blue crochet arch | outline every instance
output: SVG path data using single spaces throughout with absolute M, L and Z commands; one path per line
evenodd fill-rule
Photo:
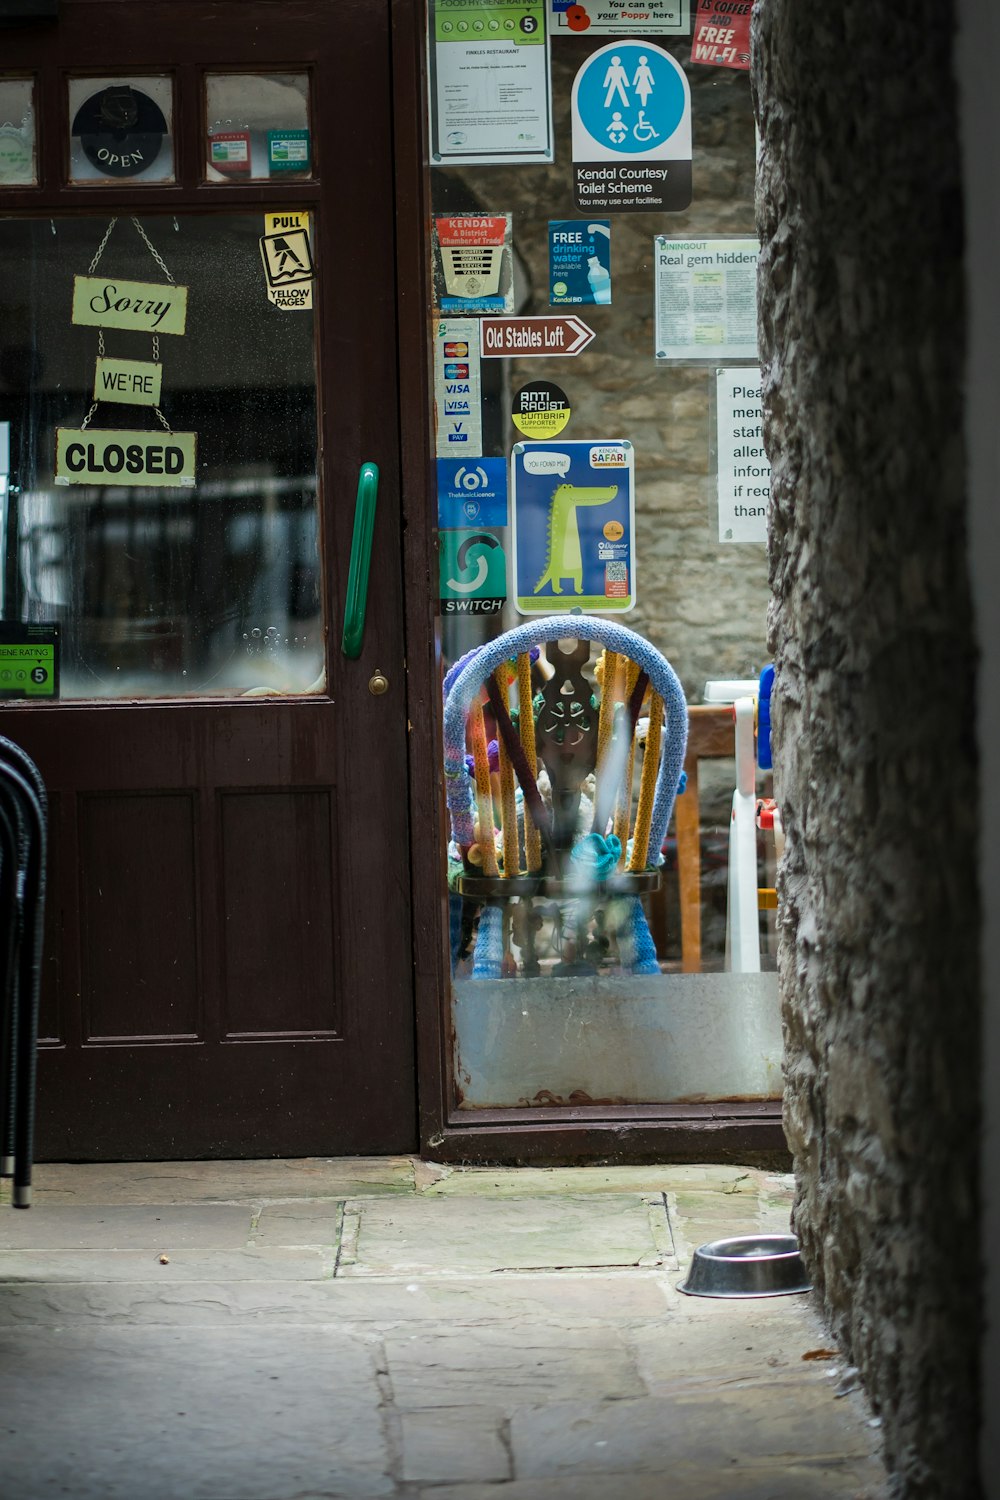
M 679 680 L 666 658 L 643 637 L 613 621 L 575 614 L 535 618 L 470 652 L 453 665 L 445 678 L 444 731 L 444 768 L 453 839 L 466 848 L 474 842 L 473 788 L 465 766 L 466 715 L 488 676 L 505 661 L 541 642 L 569 638 L 584 639 L 631 658 L 647 673 L 651 685 L 664 701 L 666 724 L 654 798 L 649 847 L 654 858 L 658 856 L 665 837 L 682 772 L 687 740 L 687 702 Z

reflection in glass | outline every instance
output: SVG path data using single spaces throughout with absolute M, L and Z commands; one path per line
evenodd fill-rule
M 59 621 L 63 630 L 63 698 L 314 692 L 322 689 L 323 635 L 317 519 L 316 384 L 311 311 L 279 309 L 269 299 L 258 245 L 260 216 L 205 216 L 144 216 L 140 226 L 176 284 L 189 288 L 186 333 L 157 340 L 146 330 L 77 326 L 70 321 L 75 274 L 86 275 L 110 221 L 105 217 L 0 221 L 0 250 L 9 269 L 0 296 L 6 347 L 0 362 L 0 422 L 11 423 L 10 491 L 0 527 L 0 616 L 9 619 Z M 57 427 L 85 432 L 134 429 L 138 438 L 169 441 L 151 405 L 94 402 L 96 360 L 101 355 L 126 367 L 162 365 L 161 413 L 173 431 L 197 433 L 196 484 L 185 488 L 111 482 L 57 484 L 54 465 Z M 96 274 L 120 289 L 125 282 L 168 283 L 143 238 L 124 220 L 109 239 Z
M 36 149 L 33 98 L 33 82 L 29 79 L 0 77 L 0 185 L 30 185 L 36 182 Z
M 212 181 L 264 180 L 310 175 L 312 168 L 312 147 L 309 126 L 309 82 L 306 74 L 209 74 L 206 78 L 207 142 L 207 178 Z
M 69 83 L 70 155 L 70 182 L 82 184 L 109 183 L 161 183 L 174 181 L 174 151 L 172 133 L 172 80 L 166 76 L 130 76 L 72 78 Z

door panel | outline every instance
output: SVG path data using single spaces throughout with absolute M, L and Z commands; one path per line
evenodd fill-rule
M 12 492 L 3 575 L 3 617 L 59 620 L 72 701 L 5 705 L 0 729 L 33 754 L 50 789 L 52 809 L 38 1129 L 41 1158 L 111 1159 L 400 1151 L 415 1147 L 400 531 L 388 5 L 380 0 L 145 4 L 64 0 L 56 26 L 6 31 L 2 70 L 35 75 L 40 184 L 5 190 L 0 249 L 14 263 L 44 267 L 44 296 L 33 291 L 17 308 L 38 377 L 0 381 L 0 420 L 11 422 Z M 177 430 L 197 430 L 204 464 L 193 491 L 72 486 L 72 499 L 53 485 L 54 426 L 79 425 L 89 398 L 84 375 L 96 333 L 70 324 L 73 275 L 87 273 L 97 225 L 118 214 L 98 270 L 131 275 L 145 250 L 128 222 L 134 215 L 168 266 L 174 258 L 189 289 L 189 331 L 162 351 L 164 407 Z M 176 184 L 69 182 L 68 81 L 89 71 L 101 80 L 169 74 Z M 260 180 L 263 124 L 251 121 L 253 177 L 205 172 L 204 77 L 231 74 L 278 75 L 311 80 L 310 171 Z M 267 211 L 308 210 L 316 265 L 313 314 L 269 307 L 255 242 Z M 366 631 L 360 658 L 347 662 L 338 652 L 358 469 L 368 459 L 381 469 Z M 302 328 L 315 325 L 316 400 L 302 385 Z M 155 427 L 125 405 L 100 410 L 102 427 Z M 25 252 L 26 218 L 52 223 L 53 244 Z M 108 355 L 150 359 L 132 331 L 108 340 Z M 376 668 L 391 682 L 383 697 L 367 692 Z
M 330 983 L 335 973 L 335 896 L 332 878 L 335 839 L 333 788 L 283 793 L 220 792 L 218 802 L 223 918 L 224 993 L 226 997 L 225 1034 L 228 1039 L 319 1034 L 335 1036 L 340 1032 L 339 987 Z M 275 944 L 274 933 L 297 934 L 298 942 Z
M 77 799 L 78 824 L 83 1042 L 193 1040 L 200 1036 L 202 1008 L 198 972 L 195 795 L 182 792 L 139 794 L 87 793 Z M 143 851 L 140 879 L 136 879 L 136 852 Z

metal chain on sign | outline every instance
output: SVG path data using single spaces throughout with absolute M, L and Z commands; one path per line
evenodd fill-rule
M 137 217 L 131 215 L 131 222 L 146 246 L 155 262 L 172 286 L 176 286 L 175 279 Z M 112 216 L 88 269 L 93 274 L 97 269 L 105 249 L 118 220 L 118 216 Z M 152 409 L 165 430 L 172 435 L 172 427 L 157 404 Z M 159 336 L 155 332 L 152 336 L 152 357 L 155 364 L 160 362 Z M 86 430 L 100 403 L 96 399 L 81 424 L 81 430 Z M 105 355 L 104 330 L 99 328 L 98 341 L 98 357 L 102 359 Z

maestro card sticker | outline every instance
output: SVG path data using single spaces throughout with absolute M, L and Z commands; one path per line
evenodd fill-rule
M 630 441 L 516 443 L 512 455 L 514 600 L 521 614 L 561 613 L 579 610 L 603 613 L 625 613 L 635 606 L 634 507 L 634 452 Z
M 611 304 L 611 275 L 610 256 L 611 226 L 608 220 L 590 221 L 549 221 L 549 305 L 576 304 Z
M 482 424 L 480 370 L 480 337 L 478 320 L 473 318 L 455 319 L 439 319 L 434 326 L 434 373 L 436 450 L 438 456 L 476 454 L 482 451 Z
M 544 440 L 556 436 L 567 426 L 571 413 L 569 399 L 561 389 L 551 381 L 532 381 L 520 389 L 514 397 L 511 416 L 513 424 L 527 439 Z
M 473 457 L 462 461 L 446 458 L 437 459 L 438 525 L 442 530 L 465 527 L 505 527 L 508 521 L 507 465 L 505 457 Z

